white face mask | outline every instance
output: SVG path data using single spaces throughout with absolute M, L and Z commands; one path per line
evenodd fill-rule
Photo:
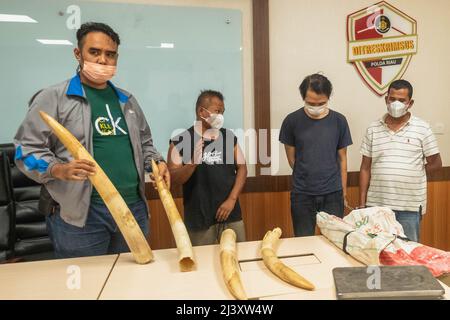
M 208 110 L 204 108 L 202 109 L 206 110 L 209 114 L 210 112 L 210 116 L 207 118 L 201 118 L 203 119 L 214 129 L 220 129 L 223 127 L 224 121 L 224 117 L 222 114 L 216 113 L 212 113 Z
M 387 106 L 388 113 L 394 118 L 398 118 L 403 116 L 407 113 L 408 107 L 408 106 L 403 103 L 399 101 L 393 101 L 395 102 L 388 103 Z
M 328 108 L 328 104 L 326 104 L 322 106 L 311 106 L 306 103 L 305 104 L 305 108 L 308 113 L 309 114 L 315 117 L 321 116 L 322 115 L 326 112 Z

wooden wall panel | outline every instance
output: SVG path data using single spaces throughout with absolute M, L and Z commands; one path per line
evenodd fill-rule
M 170 226 L 168 219 L 161 201 L 159 200 L 149 200 L 148 202 L 150 209 L 150 233 L 148 238 L 151 248 L 155 250 L 158 249 L 172 248 L 176 246 L 175 242 Z M 180 214 L 183 214 L 183 210 L 182 197 L 174 199 Z
M 428 195 L 427 212 L 424 217 L 421 224 L 421 241 L 425 244 L 449 251 L 450 251 L 450 217 L 449 219 L 450 207 L 449 201 L 450 197 L 450 181 L 437 181 L 428 183 Z
M 270 61 L 269 38 L 269 0 L 252 0 L 253 39 L 253 58 L 254 80 L 254 127 L 256 131 L 262 134 L 260 130 L 267 130 L 265 136 L 266 141 L 265 146 L 267 150 L 267 156 L 270 156 L 270 85 Z M 258 155 L 255 174 L 259 177 L 261 168 L 270 166 L 267 164 L 262 164 Z M 259 156 L 261 144 L 257 143 L 257 153 Z M 260 141 L 259 134 L 257 140 Z
M 240 197 L 243 215 L 243 219 L 246 225 L 247 240 L 251 241 L 256 240 L 261 240 L 267 231 L 279 226 L 283 232 L 282 237 L 292 237 L 293 233 L 292 222 L 290 212 L 290 207 L 289 192 L 273 192 L 271 193 L 248 193 L 244 194 Z

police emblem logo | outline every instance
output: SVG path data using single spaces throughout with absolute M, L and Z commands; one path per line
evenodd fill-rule
M 387 91 L 389 84 L 393 81 L 401 78 L 407 69 L 413 55 L 417 53 L 418 38 L 417 31 L 417 24 L 416 20 L 384 1 L 371 6 L 357 11 L 351 14 L 347 18 L 347 36 L 348 44 L 347 61 L 353 64 L 363 80 L 377 95 L 383 95 Z

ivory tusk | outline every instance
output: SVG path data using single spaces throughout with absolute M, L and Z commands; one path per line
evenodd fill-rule
M 269 270 L 278 277 L 284 281 L 297 287 L 302 288 L 308 290 L 313 290 L 315 289 L 314 285 L 287 266 L 279 260 L 275 253 L 274 248 L 280 237 L 282 232 L 280 228 L 276 228 L 271 231 L 267 232 L 262 241 L 261 253 L 264 263 Z
M 181 217 L 170 192 L 159 173 L 159 169 L 155 162 L 152 159 L 152 169 L 158 192 L 162 202 L 168 218 L 175 240 L 179 253 L 179 258 L 180 270 L 183 272 L 194 270 L 195 266 L 193 255 L 192 245 L 184 223 Z
M 220 243 L 220 256 L 221 264 L 222 268 L 223 278 L 228 289 L 235 298 L 239 300 L 248 300 L 240 278 L 240 275 L 236 255 L 236 236 L 235 232 L 231 229 L 227 229 L 222 232 Z
M 53 132 L 69 151 L 75 159 L 87 159 L 95 164 L 96 173 L 92 176 L 88 177 L 104 201 L 114 219 L 134 257 L 135 261 L 140 264 L 146 264 L 153 260 L 153 255 L 150 247 L 145 237 L 131 212 L 120 194 L 102 169 L 80 142 L 63 126 L 45 112 L 40 111 L 40 115 L 46 124 L 51 128 Z

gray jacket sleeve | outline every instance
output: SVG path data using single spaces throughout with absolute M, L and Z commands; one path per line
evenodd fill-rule
M 146 120 L 145 116 L 136 99 L 132 95 L 130 99 L 133 99 L 132 104 L 136 107 L 135 110 L 137 112 L 138 120 L 138 124 L 144 161 L 144 167 L 146 171 L 151 171 L 151 161 L 152 159 L 156 161 L 165 160 L 155 147 L 153 143 L 152 135 L 151 130 Z
M 25 175 L 39 183 L 44 184 L 53 179 L 49 173 L 53 165 L 61 161 L 55 157 L 55 154 L 51 151 L 52 147 L 51 130 L 40 117 L 39 111 L 44 111 L 57 120 L 57 103 L 58 105 L 57 91 L 51 88 L 47 88 L 36 93 L 31 99 L 29 103 L 29 109 L 24 120 L 20 126 L 14 138 L 14 143 L 16 151 L 15 156 L 15 162 L 17 166 Z

